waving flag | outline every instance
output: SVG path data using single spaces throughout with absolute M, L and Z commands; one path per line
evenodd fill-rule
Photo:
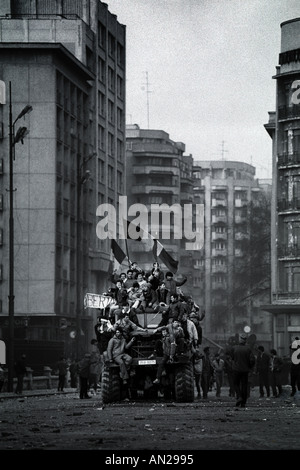
M 178 261 L 174 260 L 170 254 L 165 250 L 163 246 L 158 240 L 154 239 L 153 250 L 154 257 L 155 259 L 160 258 L 160 259 L 167 267 L 174 275 L 177 272 L 178 268 Z
M 123 264 L 122 263 L 126 257 L 126 255 L 119 245 L 116 241 L 117 240 L 112 239 L 111 242 L 111 247 L 113 254 L 115 258 L 119 264 Z

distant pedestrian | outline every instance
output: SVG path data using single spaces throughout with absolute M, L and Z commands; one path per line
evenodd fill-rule
M 201 381 L 201 385 L 203 393 L 203 398 L 206 399 L 208 398 L 208 393 L 210 386 L 211 378 L 213 374 L 213 369 L 210 356 L 210 349 L 208 346 L 203 349 L 204 354 L 203 359 L 202 372 Z
M 229 397 L 235 397 L 235 391 L 233 379 L 233 370 L 232 365 L 233 361 L 232 358 L 228 352 L 227 351 L 225 356 L 224 363 L 224 370 L 227 376 L 229 388 Z
M 0 391 L 1 393 L 4 383 L 5 379 L 5 375 L 4 370 L 2 367 L 2 365 L 0 362 Z
M 64 356 L 62 355 L 56 365 L 56 366 L 58 370 L 58 391 L 64 391 L 64 389 L 66 378 L 68 366 L 67 362 Z
M 98 347 L 98 343 L 96 339 L 92 339 L 91 342 L 92 348 L 91 359 L 91 363 L 89 373 L 88 389 L 90 390 L 93 389 L 96 395 L 99 380 L 101 375 L 102 369 L 102 365 L 101 356 Z
M 201 399 L 201 381 L 203 366 L 203 354 L 201 351 L 199 346 L 197 346 L 193 358 L 193 364 L 195 383 L 197 391 L 197 397 Z
M 214 370 L 215 379 L 216 385 L 216 397 L 220 397 L 221 393 L 221 389 L 223 385 L 224 377 L 224 360 L 222 359 L 221 358 L 219 353 L 217 353 L 212 363 Z
M 22 394 L 23 390 L 24 377 L 25 377 L 27 371 L 26 370 L 26 355 L 24 354 L 16 361 L 15 366 L 15 371 L 17 379 L 17 386 L 15 392 L 15 393 L 20 394 Z
M 277 352 L 275 349 L 271 349 L 270 353 L 271 353 L 270 369 L 271 373 L 271 384 L 273 393 L 273 397 L 276 397 L 282 393 L 282 384 L 281 373 L 283 365 L 283 361 L 281 357 L 277 356 Z M 277 391 L 278 388 L 278 393 Z
M 91 359 L 91 354 L 87 353 L 86 353 L 83 359 L 80 360 L 78 364 L 78 370 L 80 385 L 80 399 L 87 399 L 92 397 L 88 395 L 88 383 L 90 370 L 90 366 L 92 362 Z
M 264 387 L 266 390 L 267 397 L 270 397 L 270 385 L 269 381 L 270 367 L 270 357 L 266 352 L 265 354 L 264 347 L 262 346 L 258 346 L 258 353 L 256 361 L 255 372 L 258 373 L 259 379 L 259 384 L 260 398 L 264 397 Z
M 250 370 L 254 367 L 255 363 L 255 358 L 249 346 L 246 345 L 247 337 L 244 333 L 239 335 L 239 344 L 233 347 L 231 351 L 231 356 L 233 360 L 232 369 L 233 367 L 233 377 L 235 389 L 237 395 L 237 399 L 236 406 L 240 406 L 244 408 L 246 404 L 247 400 L 248 389 L 248 375 Z
M 70 384 L 71 388 L 77 388 L 78 372 L 77 367 L 77 363 L 74 359 L 69 366 L 70 376 Z

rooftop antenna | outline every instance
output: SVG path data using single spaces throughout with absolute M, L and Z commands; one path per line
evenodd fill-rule
M 142 88 L 143 90 L 145 89 L 144 86 L 146 87 L 147 105 L 147 120 L 148 130 L 149 128 L 149 95 L 152 91 L 149 90 L 149 86 L 148 71 L 144 72 L 146 76 L 146 78 L 145 76 L 146 82 Z
M 223 162 L 225 159 L 225 158 L 224 154 L 229 151 L 227 149 L 226 151 L 224 147 L 225 145 L 225 141 L 223 140 L 221 144 L 221 157 Z

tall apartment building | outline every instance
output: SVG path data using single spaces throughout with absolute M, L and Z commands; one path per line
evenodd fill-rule
M 24 145 L 15 144 L 14 183 L 17 190 L 14 194 L 15 296 L 15 316 L 14 327 L 16 352 L 27 352 L 29 363 L 35 368 L 35 363 L 47 365 L 57 359 L 58 351 L 64 351 L 68 357 L 85 352 L 93 333 L 95 310 L 84 309 L 83 299 L 86 292 L 105 292 L 110 261 L 109 240 L 99 240 L 96 236 L 96 207 L 104 202 L 115 204 L 124 190 L 125 143 L 125 101 L 126 29 L 108 9 L 107 5 L 97 0 L 80 0 L 34 1 L 13 0 L 0 2 L 0 78 L 6 84 L 6 104 L 0 105 L 0 119 L 1 127 L 0 154 L 2 169 L 0 177 L 1 199 L 0 223 L 2 238 L 0 253 L 2 272 L 0 287 L 1 310 L 0 315 L 0 334 L 3 339 L 7 339 L 8 329 L 9 229 L 9 199 L 6 190 L 9 186 L 9 137 L 8 126 L 9 120 L 8 91 L 10 82 L 13 119 L 15 119 L 27 103 L 33 107 L 32 113 L 16 124 L 26 125 L 31 133 L 24 138 Z
M 192 164 L 193 160 L 190 155 L 184 155 L 185 143 L 172 141 L 167 133 L 162 130 L 142 129 L 136 124 L 126 126 L 126 161 L 128 206 L 137 203 L 144 204 L 148 209 L 150 215 L 150 206 L 154 204 L 171 206 L 178 203 L 182 208 L 184 204 L 192 204 L 193 200 L 192 181 Z M 185 239 L 174 239 L 174 217 L 171 213 L 171 226 L 170 237 L 165 239 L 161 237 L 164 228 L 161 218 L 157 231 L 157 238 L 172 257 L 179 262 L 179 270 L 174 276 L 180 280 L 184 275 L 189 279 L 183 288 L 185 294 L 193 295 L 193 264 L 192 253 L 185 250 Z M 130 258 L 137 261 L 145 270 L 150 270 L 155 260 L 152 253 L 145 244 L 128 240 Z M 165 272 L 169 269 L 161 262 L 161 267 Z
M 279 56 L 279 64 L 276 68 L 276 99 L 276 112 L 269 112 L 269 122 L 264 126 L 273 140 L 273 185 L 272 208 L 272 291 L 271 304 L 266 306 L 266 310 L 273 314 L 273 326 L 274 346 L 281 355 L 289 354 L 289 345 L 296 336 L 300 336 L 300 87 L 300 17 L 281 23 L 281 48 Z
M 204 323 L 204 332 L 205 336 L 222 344 L 227 342 L 230 337 L 242 331 L 247 326 L 251 328 L 251 334 L 255 334 L 261 342 L 270 343 L 270 320 L 260 308 L 263 299 L 268 299 L 269 292 L 254 296 L 249 273 L 253 260 L 249 260 L 249 265 L 245 267 L 245 257 L 250 255 L 245 251 L 250 247 L 248 243 L 251 231 L 250 220 L 250 204 L 254 207 L 259 201 L 261 193 L 270 186 L 270 182 L 264 181 L 261 188 L 258 180 L 254 178 L 255 174 L 255 168 L 249 164 L 233 161 L 197 161 L 193 165 L 194 187 L 194 202 L 204 204 L 205 216 L 205 240 L 203 249 L 196 253 L 194 262 L 201 281 L 200 294 L 202 305 L 206 312 Z

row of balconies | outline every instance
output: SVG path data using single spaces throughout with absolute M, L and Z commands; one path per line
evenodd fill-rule
M 296 245 L 297 244 L 289 245 L 284 245 L 282 244 L 278 246 L 277 251 L 278 258 L 299 258 L 300 256 L 300 246 Z
M 299 211 L 300 209 L 300 199 L 296 198 L 289 200 L 285 198 L 281 198 L 283 199 L 279 199 L 277 203 L 278 210 L 279 212 L 286 211 Z
M 296 165 L 300 165 L 300 152 L 294 152 L 291 154 L 283 153 L 278 155 L 278 167 L 283 166 L 289 166 Z
M 294 105 L 290 106 L 279 106 L 278 109 L 278 119 L 281 120 L 300 118 L 300 106 L 298 105 Z

